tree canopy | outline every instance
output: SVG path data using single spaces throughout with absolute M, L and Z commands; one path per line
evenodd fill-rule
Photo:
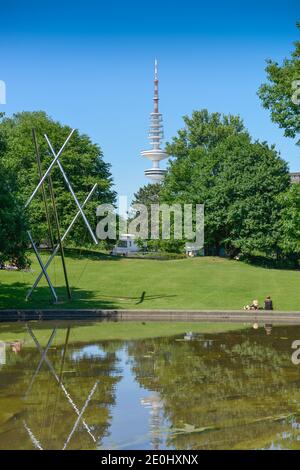
M 56 152 L 60 149 L 71 130 L 69 126 L 61 124 L 53 120 L 43 112 L 22 112 L 9 117 L 1 116 L 0 123 L 0 141 L 4 141 L 1 158 L 2 163 L 5 169 L 14 175 L 19 199 L 25 202 L 37 185 L 39 178 L 34 147 L 32 137 L 32 128 L 36 128 L 42 163 L 43 174 L 53 159 L 43 134 L 47 134 Z M 91 201 L 86 207 L 85 211 L 93 229 L 96 224 L 96 207 L 103 202 L 114 203 L 115 197 L 110 169 L 110 165 L 104 161 L 101 148 L 92 142 L 88 136 L 75 131 L 67 145 L 60 159 L 79 201 L 82 203 L 94 184 L 98 184 L 97 188 Z M 51 173 L 61 227 L 65 230 L 77 212 L 76 205 L 64 181 L 58 166 L 55 164 Z M 29 219 L 31 228 L 38 243 L 48 241 L 47 225 L 41 192 L 39 192 L 32 202 L 29 209 Z M 68 240 L 80 245 L 90 241 L 83 221 L 79 220 Z
M 27 228 L 27 222 L 22 203 L 16 195 L 16 188 L 14 178 L 8 174 L 3 165 L 0 157 L 0 267 L 2 266 L 7 262 L 11 263 L 20 268 L 26 267 L 28 263 L 26 252 L 28 241 L 26 230 Z
M 281 207 L 277 196 L 289 187 L 290 182 L 287 165 L 280 157 L 274 147 L 270 147 L 264 142 L 253 142 L 242 121 L 238 116 L 223 116 L 218 113 L 210 113 L 206 110 L 194 111 L 191 117 L 184 117 L 185 126 L 168 146 L 168 153 L 175 158 L 170 164 L 162 189 L 162 199 L 169 203 L 192 203 L 205 205 L 205 245 L 207 253 L 218 254 L 221 248 L 225 248 L 232 257 L 239 253 L 249 254 L 257 251 L 273 255 L 278 249 L 279 234 L 276 222 L 278 218 Z
M 272 121 L 278 124 L 280 128 L 284 129 L 285 136 L 295 138 L 300 130 L 300 41 L 296 41 L 294 50 L 291 55 L 291 58 L 286 58 L 281 65 L 277 62 L 272 60 L 268 60 L 266 70 L 268 81 L 260 86 L 258 93 L 264 107 L 270 111 Z M 298 29 L 300 29 L 300 23 L 297 23 Z
M 154 184 L 149 183 L 149 184 L 143 186 L 135 193 L 134 194 L 132 204 L 143 204 L 147 206 L 148 209 L 152 204 L 158 204 L 159 202 L 159 196 L 161 188 L 161 184 L 159 183 L 152 183 Z
M 282 206 L 281 216 L 278 222 L 280 237 L 280 246 L 285 256 L 294 260 L 298 265 L 298 260 L 300 256 L 300 184 L 292 184 L 290 188 L 279 196 L 280 202 Z

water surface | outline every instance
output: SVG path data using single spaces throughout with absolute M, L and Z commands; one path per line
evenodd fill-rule
M 91 324 L 54 322 L 0 324 L 0 449 L 259 449 L 300 449 L 300 367 L 291 362 L 292 342 L 300 337 L 300 326 L 282 326 L 260 325 L 257 330 L 248 325 L 213 325 L 202 333 L 198 323 L 193 335 L 193 323 L 186 332 L 160 336 L 160 323 L 154 336 L 155 322 L 150 325 L 147 339 L 147 323 L 134 324 L 129 322 L 126 326 L 135 330 L 134 339 L 113 338 L 113 332 L 125 324 L 100 322 Z M 138 338 L 138 327 L 141 331 L 141 339 Z

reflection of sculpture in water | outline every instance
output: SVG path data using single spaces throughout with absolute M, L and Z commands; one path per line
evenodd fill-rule
M 57 327 L 54 328 L 45 349 L 43 349 L 33 332 L 30 326 L 27 326 L 27 329 L 36 346 L 39 351 L 41 358 L 33 375 L 30 383 L 25 395 L 25 398 L 27 398 L 39 373 L 44 362 L 47 367 L 53 376 L 59 387 L 57 390 L 62 391 L 66 398 L 78 417 L 64 443 L 62 449 L 66 449 L 74 433 L 80 424 L 82 424 L 94 442 L 97 441 L 90 428 L 84 420 L 83 416 L 88 404 L 95 392 L 98 384 L 97 380 L 94 385 L 81 410 L 79 410 L 71 396 L 62 382 L 62 376 L 68 342 L 69 342 L 69 338 L 70 328 L 67 329 L 66 339 L 62 357 L 60 375 L 58 376 L 52 364 L 48 358 L 47 353 L 51 346 L 56 333 Z M 28 423 L 24 420 L 23 425 L 34 446 L 40 450 L 43 450 L 41 442 L 37 439 L 35 435 L 27 424 Z M 57 393 L 55 402 L 54 413 L 57 403 L 58 395 Z
M 28 416 L 24 415 L 23 426 L 33 446 L 38 449 L 65 449 L 70 448 L 83 449 L 88 448 L 95 449 L 107 429 L 109 414 L 102 405 L 102 399 L 95 398 L 107 394 L 106 399 L 109 403 L 114 401 L 114 397 L 110 395 L 108 385 L 113 385 L 117 379 L 109 377 L 115 358 L 115 354 L 105 353 L 102 358 L 98 357 L 94 360 L 86 359 L 83 355 L 82 359 L 73 360 L 73 351 L 69 351 L 69 344 L 70 328 L 67 328 L 65 342 L 62 347 L 53 347 L 53 341 L 56 335 L 57 327 L 54 328 L 45 347 L 42 346 L 29 325 L 25 326 L 39 353 L 40 357 L 23 398 L 28 399 Z M 47 419 L 48 425 L 44 426 Z M 86 422 L 91 420 L 93 424 Z M 38 378 L 41 372 L 42 377 Z M 47 380 L 44 379 L 47 373 Z
M 149 422 L 152 450 L 158 450 L 162 441 L 161 438 L 161 432 L 163 417 L 161 413 L 161 409 L 163 408 L 163 404 L 158 393 L 147 397 L 140 400 L 142 405 L 146 408 L 150 409 L 150 417 Z

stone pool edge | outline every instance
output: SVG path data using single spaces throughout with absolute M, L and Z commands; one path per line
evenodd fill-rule
M 300 311 L 278 311 L 268 312 L 264 311 L 252 312 L 245 311 L 203 310 L 134 310 L 102 309 L 4 309 L 0 311 L 0 322 L 26 321 L 37 320 L 95 320 L 99 319 L 118 320 L 134 320 L 161 321 L 165 320 L 170 321 L 203 321 L 212 322 L 216 321 L 231 322 L 260 322 L 268 323 L 268 322 L 300 324 Z

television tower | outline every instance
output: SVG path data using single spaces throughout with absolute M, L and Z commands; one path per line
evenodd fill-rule
M 147 158 L 152 161 L 152 167 L 144 172 L 146 177 L 156 182 L 162 181 L 166 172 L 166 170 L 161 169 L 159 166 L 159 162 L 164 159 L 168 158 L 168 155 L 164 149 L 161 149 L 161 144 L 163 137 L 163 122 L 162 115 L 159 111 L 158 80 L 158 67 L 157 60 L 155 58 L 154 83 L 154 109 L 150 116 L 150 126 L 148 138 L 149 138 L 152 148 L 149 150 L 145 150 L 141 151 L 141 156 Z

